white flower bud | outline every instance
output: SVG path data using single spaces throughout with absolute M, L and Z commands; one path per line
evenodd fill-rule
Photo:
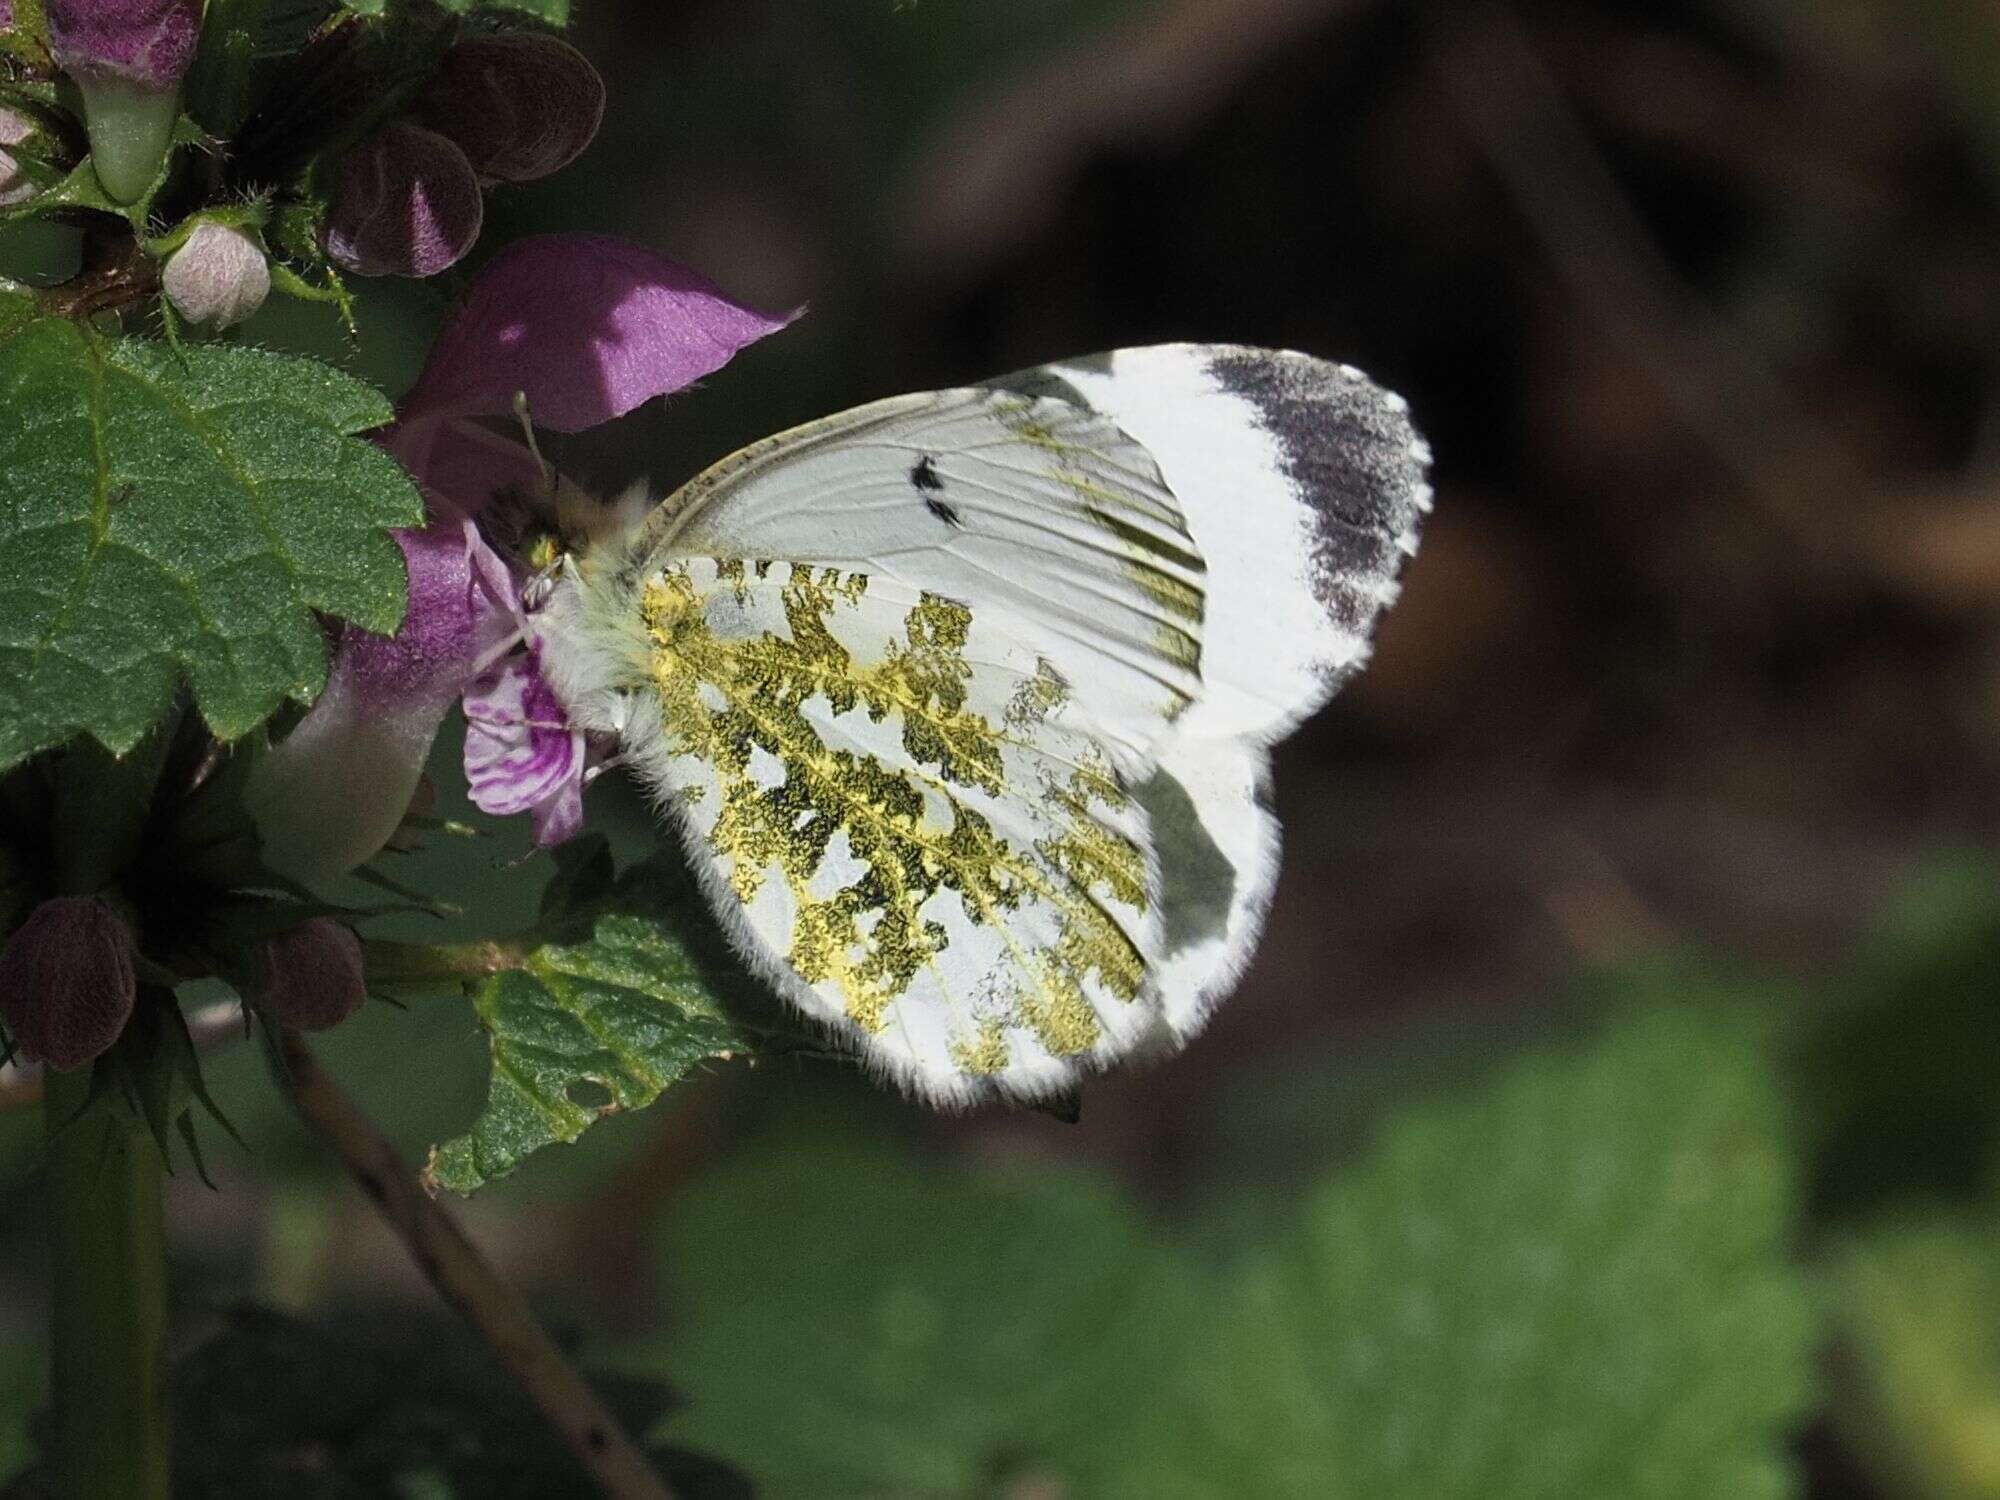
M 244 321 L 260 309 L 270 290 L 271 278 L 265 253 L 250 235 L 241 230 L 213 222 L 200 223 L 169 260 L 162 274 L 162 286 L 175 309 L 191 323 L 222 329 Z
M 36 189 L 13 149 L 23 147 L 34 138 L 37 132 L 34 122 L 18 111 L 0 106 L 0 208 L 24 201 L 35 193 Z

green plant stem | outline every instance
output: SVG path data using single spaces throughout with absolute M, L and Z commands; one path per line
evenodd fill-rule
M 301 1119 L 338 1158 L 377 1211 L 403 1241 L 417 1267 L 445 1301 L 469 1323 L 610 1500 L 674 1500 L 673 1494 L 636 1444 L 538 1322 L 523 1297 L 500 1279 L 454 1219 L 424 1191 L 394 1146 L 325 1071 L 297 1033 L 286 1030 L 279 1035 L 279 1081 Z
M 161 1160 L 145 1129 L 113 1107 L 90 1104 L 90 1070 L 47 1074 L 44 1099 L 49 1178 L 53 1354 L 54 1494 L 62 1500 L 163 1500 L 170 1494 L 170 1453 L 167 1387 L 167 1307 Z

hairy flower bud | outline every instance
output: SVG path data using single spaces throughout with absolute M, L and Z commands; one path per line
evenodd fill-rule
M 109 905 L 96 897 L 57 897 L 38 906 L 0 952 L 0 1017 L 21 1054 L 59 1070 L 76 1069 L 106 1051 L 119 1037 L 135 1006 L 136 990 L 131 934 Z
M 34 194 L 35 187 L 16 153 L 38 135 L 35 121 L 18 111 L 0 105 L 0 208 L 20 202 Z
M 604 83 L 592 64 L 575 48 L 553 37 L 533 33 L 472 38 L 451 47 L 417 105 L 417 116 L 425 125 L 457 143 L 481 178 L 507 182 L 525 182 L 548 176 L 572 162 L 595 138 L 607 103 Z
M 198 225 L 169 259 L 162 273 L 162 287 L 176 310 L 191 323 L 225 329 L 248 318 L 261 307 L 270 290 L 271 278 L 264 250 L 249 233 L 220 223 L 206 222 Z
M 360 274 L 428 277 L 443 271 L 463 257 L 477 241 L 484 217 L 480 185 L 463 152 L 443 135 L 400 121 L 380 130 L 348 154 L 342 165 L 325 232 L 326 253 L 337 263 Z
M 349 928 L 329 918 L 313 918 L 265 942 L 259 952 L 251 997 L 258 1008 L 275 1021 L 302 1031 L 322 1031 L 336 1026 L 358 1011 L 366 1000 L 362 950 L 359 940 Z
M 135 203 L 159 175 L 179 112 L 179 84 L 193 61 L 202 19 L 202 0 L 47 0 L 46 11 L 53 60 L 73 79 L 82 95 L 96 174 L 106 193 L 119 203 Z

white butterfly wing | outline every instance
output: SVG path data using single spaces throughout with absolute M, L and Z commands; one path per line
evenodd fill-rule
M 1150 454 L 1103 417 L 1075 404 L 991 389 L 962 389 L 889 399 L 765 440 L 720 463 L 669 500 L 649 525 L 643 547 L 676 555 L 803 560 L 860 571 L 1007 614 L 1091 706 L 1120 766 L 1142 769 L 1167 722 L 1199 695 L 1204 570 L 1176 501 Z
M 590 667 L 610 690 L 599 704 L 624 702 L 622 746 L 679 825 L 715 906 L 746 957 L 804 1012 L 847 1037 L 867 1061 L 938 1102 L 962 1102 L 998 1089 L 1023 1098 L 1050 1095 L 1138 1048 L 1160 1023 L 1146 979 L 1162 954 L 1158 883 L 1145 817 L 1110 760 L 1104 728 L 1014 619 L 989 605 L 976 609 L 888 578 L 824 566 L 652 555 L 627 586 L 601 578 L 638 632 L 620 638 L 629 670 Z M 584 705 L 573 628 L 543 633 L 545 660 L 559 692 Z
M 1185 1040 L 1248 959 L 1276 872 L 1277 828 L 1265 805 L 1269 747 L 1358 665 L 1423 506 L 1422 451 L 1395 401 L 1356 376 L 1301 356 L 1175 345 L 1049 367 L 992 386 L 885 401 L 757 444 L 714 468 L 663 504 L 629 546 L 586 560 L 544 614 L 545 668 L 578 723 L 617 732 L 676 820 L 738 945 L 798 1006 L 849 1036 L 866 1059 L 935 1100 L 1052 1095 L 1104 1064 Z
M 1207 565 L 1202 694 L 1160 749 L 1156 775 L 1137 790 L 1152 818 L 1165 863 L 1167 950 L 1158 976 L 1170 1046 L 1186 1041 L 1234 984 L 1253 952 L 1276 881 L 1280 830 L 1268 808 L 1269 748 L 1321 705 L 1366 662 L 1375 619 L 1396 597 L 1399 568 L 1416 551 L 1418 524 L 1432 506 L 1428 447 L 1411 425 L 1407 404 L 1354 369 L 1296 353 L 1235 346 L 1182 344 L 1127 350 L 1029 371 L 1004 383 L 1025 390 L 1068 393 L 1114 421 L 1154 455 Z

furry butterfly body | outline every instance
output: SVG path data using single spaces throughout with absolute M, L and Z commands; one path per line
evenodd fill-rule
M 1248 961 L 1276 874 L 1278 829 L 1266 806 L 1269 749 L 1357 668 L 1429 500 L 1425 450 L 1400 402 L 1354 372 L 1293 353 L 1178 344 L 1052 365 L 978 387 L 893 398 L 768 439 L 714 466 L 633 527 L 585 548 L 557 576 L 535 626 L 543 670 L 577 726 L 614 737 L 676 826 L 722 920 L 746 958 L 791 1002 L 904 1086 L 940 1102 L 1056 1096 L 1093 1070 L 1185 1042 Z

